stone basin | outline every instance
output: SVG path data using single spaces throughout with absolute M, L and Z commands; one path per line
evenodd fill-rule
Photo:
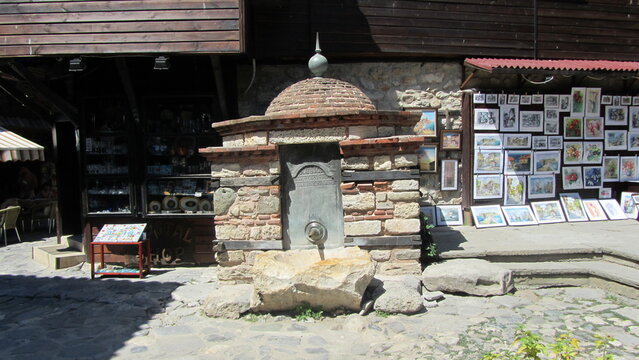
M 293 250 L 283 252 L 271 251 L 258 255 L 252 270 L 254 275 L 254 291 L 251 303 L 251 310 L 263 312 L 294 310 L 300 304 L 307 303 L 313 307 L 319 307 L 328 311 L 339 309 L 358 311 L 365 290 L 372 279 L 375 271 L 375 267 L 369 253 L 356 247 L 331 249 Z

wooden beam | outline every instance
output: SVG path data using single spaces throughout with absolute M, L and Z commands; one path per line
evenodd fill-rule
M 130 74 L 125 58 L 117 57 L 115 59 L 117 70 L 125 92 L 132 115 L 136 123 L 140 123 L 139 107 L 138 109 L 137 101 Z

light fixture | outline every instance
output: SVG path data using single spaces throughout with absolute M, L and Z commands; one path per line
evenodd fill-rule
M 154 70 L 169 70 L 170 68 L 170 58 L 166 56 L 159 56 L 155 58 L 154 66 Z
M 86 64 L 81 57 L 75 57 L 77 58 L 72 58 L 69 62 L 69 71 L 72 72 L 80 72 L 85 70 L 86 68 Z

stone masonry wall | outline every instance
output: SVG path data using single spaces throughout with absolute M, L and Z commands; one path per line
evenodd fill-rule
M 438 129 L 461 129 L 461 105 L 462 93 L 459 87 L 463 79 L 463 70 L 460 62 L 407 62 L 387 63 L 378 62 L 371 63 L 330 64 L 325 76 L 346 81 L 360 88 L 373 102 L 378 110 L 400 110 L 404 108 L 429 107 L 438 108 Z M 239 96 L 239 108 L 240 116 L 263 114 L 272 100 L 283 90 L 290 85 L 311 76 L 306 65 L 266 65 L 257 67 L 254 83 L 246 93 Z M 440 173 L 435 174 L 422 174 L 420 180 L 421 204 L 461 204 L 461 191 L 440 191 Z M 251 66 L 240 66 L 238 70 L 238 83 L 241 90 L 248 88 L 252 72 Z M 439 151 L 439 159 L 460 159 L 462 154 L 458 151 Z M 385 136 L 411 134 L 403 130 Z M 461 188 L 461 177 L 459 177 L 458 189 Z M 349 134 L 358 133 L 349 128 Z M 356 129 L 365 132 L 366 129 Z
M 278 185 L 270 186 L 242 186 L 236 190 L 230 187 L 218 188 L 214 197 L 216 236 L 217 240 L 278 240 L 282 238 L 280 210 L 280 190 Z

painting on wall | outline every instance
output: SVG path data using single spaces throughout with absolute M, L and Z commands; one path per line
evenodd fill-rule
M 499 114 L 499 121 L 498 128 L 503 132 L 515 132 L 519 131 L 519 109 L 518 105 L 504 105 L 500 107 Z
M 458 160 L 442 160 L 441 177 L 441 190 L 458 190 Z
M 584 120 L 584 139 L 603 139 L 604 135 L 604 125 L 602 117 L 586 117 Z
M 502 135 L 498 133 L 475 133 L 474 138 L 475 137 L 474 148 L 489 149 L 500 149 L 503 147 L 502 140 Z
M 524 132 L 526 131 L 531 132 L 543 132 L 544 122 L 544 115 L 543 111 L 521 111 L 519 115 L 520 120 L 520 124 L 519 131 Z
M 533 171 L 536 174 L 558 174 L 560 170 L 561 153 L 557 150 L 553 151 L 538 151 L 534 152 Z
M 628 134 L 627 145 L 627 149 L 630 151 L 639 151 L 639 131 L 629 131 Z
M 630 107 L 629 108 L 629 131 L 639 131 L 639 106 L 632 106 Z
M 586 88 L 585 111 L 585 116 L 598 116 L 600 112 L 601 98 L 601 88 Z
M 564 139 L 581 139 L 583 136 L 583 118 L 579 117 L 564 117 Z
M 603 146 L 603 142 L 583 142 L 583 152 L 582 163 L 591 164 L 601 164 L 603 157 L 603 152 L 604 148 Z
M 560 102 L 559 111 L 564 112 L 569 112 L 571 103 L 570 102 L 570 95 L 560 95 Z
M 630 181 L 637 180 L 638 175 L 637 170 L 637 158 L 634 156 L 620 156 L 619 175 L 619 180 L 623 182 L 624 181 Z
M 546 109 L 544 112 L 544 134 L 549 135 L 559 135 L 559 110 L 553 109 Z
M 559 95 L 553 94 L 547 94 L 545 95 L 544 96 L 544 107 L 547 109 L 559 109 L 560 104 L 559 103 Z
M 525 204 L 526 198 L 526 176 L 504 176 L 504 197 L 503 201 L 504 205 L 521 205 Z
M 571 108 L 570 113 L 571 117 L 583 117 L 585 113 L 585 96 L 586 88 L 580 88 L 572 88 L 571 93 Z
M 474 114 L 474 130 L 499 130 L 499 119 L 500 109 L 489 108 L 491 109 L 481 108 L 483 109 L 475 109 Z
M 580 166 L 574 167 L 562 167 L 562 185 L 563 189 L 583 189 L 583 185 L 582 170 Z
M 548 136 L 548 149 L 563 149 L 563 136 Z
M 613 106 L 605 106 L 605 125 L 610 126 L 624 126 L 628 124 L 628 107 L 624 106 L 617 106 L 611 105 Z
M 461 138 L 462 134 L 461 130 L 441 130 L 440 137 L 440 146 L 442 150 L 461 150 Z
M 564 144 L 564 154 L 563 158 L 564 164 L 580 164 L 582 160 L 583 154 L 583 142 L 573 142 L 565 141 Z
M 604 130 L 604 146 L 605 150 L 627 150 L 627 130 Z
M 528 177 L 528 198 L 531 199 L 552 198 L 555 197 L 555 175 L 532 175 Z
M 475 150 L 474 163 L 474 173 L 482 174 L 489 173 L 501 173 L 503 164 L 503 154 L 501 150 L 492 150 L 479 149 Z
M 590 189 L 599 188 L 603 186 L 603 166 L 583 166 L 583 177 L 584 189 Z
M 427 144 L 419 147 L 418 153 L 418 157 L 419 167 L 421 172 L 429 173 L 433 173 L 437 172 L 437 166 L 438 158 L 437 160 L 438 152 L 438 144 Z
M 532 171 L 532 151 L 528 150 L 509 150 L 505 152 L 505 158 L 504 173 L 509 175 L 520 174 L 530 174 Z
M 548 147 L 548 137 L 546 136 L 532 136 L 532 149 L 535 150 L 546 150 Z
M 503 147 L 509 149 L 517 149 L 515 148 L 526 149 L 531 148 L 532 142 L 532 135 L 528 133 L 518 133 L 516 134 L 503 134 Z
M 474 175 L 474 184 L 473 191 L 474 199 L 498 199 L 502 197 L 503 182 L 503 178 L 501 174 L 496 175 Z
M 602 181 L 607 182 L 615 182 L 619 181 L 619 156 L 603 156 L 603 168 L 604 172 Z
M 421 109 L 421 116 L 419 122 L 416 124 L 415 129 L 416 134 L 429 137 L 437 137 L 437 109 Z

